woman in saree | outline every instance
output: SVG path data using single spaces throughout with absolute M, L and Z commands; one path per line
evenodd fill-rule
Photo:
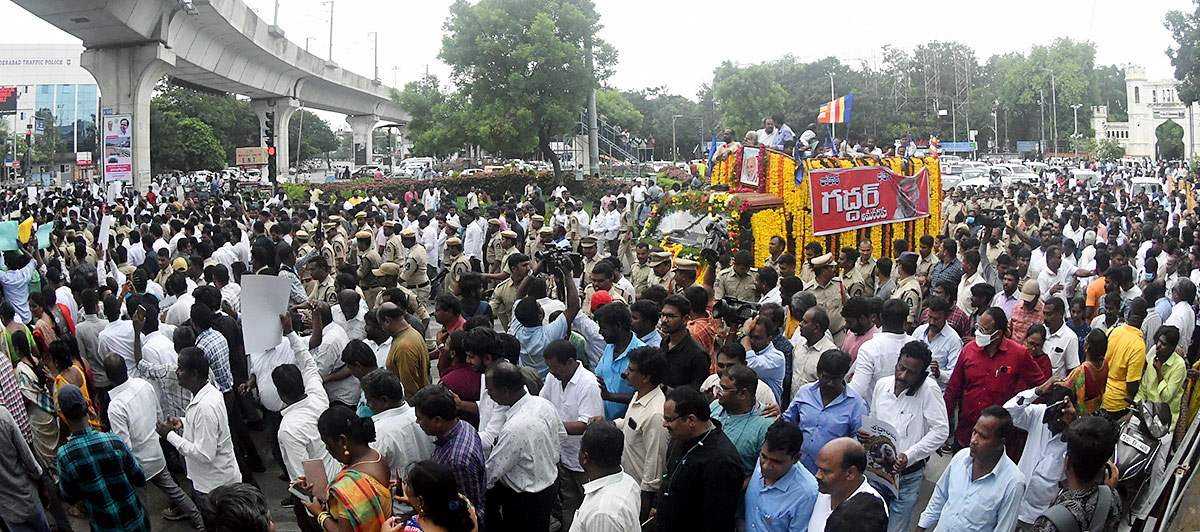
M 54 340 L 49 344 L 43 361 L 48 377 L 53 377 L 55 398 L 59 389 L 68 384 L 73 384 L 80 387 L 88 404 L 89 418 L 89 423 L 95 430 L 101 430 L 101 425 L 91 397 L 84 368 L 78 361 L 73 359 L 73 353 L 72 346 L 65 340 Z M 60 438 L 65 438 L 70 432 L 64 429 L 60 431 Z
M 1077 404 L 1077 410 L 1079 417 L 1099 412 L 1107 380 L 1108 368 L 1105 358 L 1107 347 L 1108 339 L 1103 330 L 1094 328 L 1085 339 L 1082 347 L 1086 359 L 1068 375 L 1062 384 L 1073 389 L 1078 399 Z
M 340 473 L 330 482 L 327 493 L 314 493 L 314 500 L 302 503 L 316 519 L 318 528 L 326 532 L 379 532 L 384 524 L 392 515 L 392 496 L 390 488 L 390 472 L 380 453 L 368 445 L 376 439 L 372 418 L 361 418 L 351 409 L 343 405 L 336 404 L 323 412 L 318 421 L 318 432 L 330 454 L 344 466 Z M 313 493 L 313 483 L 308 479 L 302 479 L 304 488 Z
M 478 528 L 475 509 L 471 502 L 460 492 L 453 474 L 445 465 L 429 460 L 425 460 L 414 464 L 402 482 L 403 496 L 396 500 L 410 505 L 418 514 L 405 521 L 395 517 L 384 526 L 384 532 L 476 532 Z

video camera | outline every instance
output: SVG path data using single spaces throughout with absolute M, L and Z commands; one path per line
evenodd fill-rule
M 714 317 L 723 320 L 728 326 L 740 328 L 747 320 L 752 318 L 758 314 L 761 308 L 761 304 L 754 302 L 745 301 L 731 296 L 727 296 L 715 302 L 713 310 Z
M 1005 211 L 998 209 L 979 209 L 970 221 L 968 219 L 968 225 L 980 225 L 984 227 L 997 228 L 1005 227 Z
M 729 239 L 729 234 L 723 221 L 709 222 L 706 228 L 707 235 L 701 246 L 700 257 L 703 261 L 709 264 L 716 264 L 721 253 L 728 245 Z
M 536 259 L 544 264 L 544 271 L 552 275 L 570 276 L 571 272 L 577 271 L 582 268 L 582 255 L 564 248 L 554 247 L 546 251 L 540 251 L 535 254 Z

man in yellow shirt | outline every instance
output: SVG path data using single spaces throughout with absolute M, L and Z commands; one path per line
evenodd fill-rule
M 1124 415 L 1139 390 L 1146 362 L 1145 342 L 1140 328 L 1147 314 L 1147 303 L 1141 296 L 1130 300 L 1126 322 L 1112 330 L 1109 336 L 1108 347 L 1105 357 L 1109 365 L 1108 377 L 1102 403 L 1104 414 L 1114 420 Z M 1116 294 L 1109 293 L 1110 298 Z
M 378 317 L 381 326 L 393 339 L 385 364 L 386 369 L 398 375 L 404 387 L 405 400 L 409 400 L 420 389 L 430 384 L 429 369 L 430 365 L 426 344 L 422 334 L 412 327 L 405 318 L 405 310 L 391 302 L 385 302 L 379 306 Z

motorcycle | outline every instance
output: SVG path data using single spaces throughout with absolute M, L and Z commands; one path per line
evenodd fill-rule
M 1162 438 L 1169 432 L 1172 417 L 1168 403 L 1143 400 L 1134 404 L 1130 410 L 1131 416 L 1118 428 L 1118 440 L 1115 447 L 1113 461 L 1119 472 L 1117 488 L 1123 501 L 1134 501 L 1147 482 L 1151 475 L 1154 462 L 1159 453 L 1166 453 L 1170 450 L 1161 447 Z

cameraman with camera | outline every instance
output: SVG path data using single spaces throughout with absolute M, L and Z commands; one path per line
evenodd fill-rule
M 570 325 L 575 319 L 580 309 L 580 300 L 577 286 L 569 277 L 571 270 L 555 263 L 551 272 L 547 261 L 542 260 L 535 265 L 531 275 L 527 275 L 517 287 L 516 295 L 517 301 L 513 311 L 513 319 L 508 329 L 508 333 L 517 338 L 521 343 L 520 365 L 535 368 L 544 380 L 548 370 L 543 355 L 544 348 L 552 341 L 569 337 Z M 528 296 L 533 278 L 544 273 L 552 275 L 560 286 L 566 286 L 566 309 L 562 314 L 548 324 L 542 325 L 544 320 L 543 311 L 535 298 Z

